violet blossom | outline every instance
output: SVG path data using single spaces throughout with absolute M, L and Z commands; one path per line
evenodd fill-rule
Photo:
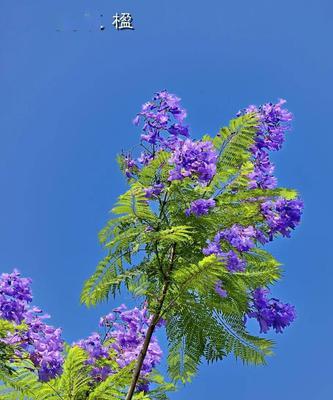
M 250 307 L 250 311 L 246 314 L 251 318 L 256 318 L 260 326 L 260 332 L 267 333 L 270 328 L 274 329 L 278 333 L 282 333 L 284 328 L 291 324 L 296 318 L 295 307 L 287 303 L 283 303 L 279 300 L 274 298 L 268 298 L 269 290 L 264 288 L 258 288 L 253 291 Z
M 37 370 L 40 381 L 47 381 L 55 377 L 60 374 L 62 370 L 63 358 L 62 354 L 63 348 L 63 341 L 61 338 L 61 329 L 45 324 L 43 320 L 50 317 L 47 315 L 42 315 L 42 311 L 37 307 L 32 307 L 30 304 L 32 300 L 31 283 L 31 279 L 27 278 L 22 278 L 16 269 L 10 274 L 2 274 L 0 278 L 0 318 L 10 321 L 17 325 L 24 323 L 28 329 L 18 330 L 8 333 L 7 338 L 1 339 L 4 343 L 11 344 L 16 344 L 18 356 L 26 352 Z
M 185 212 L 186 216 L 190 216 L 192 214 L 196 216 L 200 216 L 208 214 L 210 209 L 215 207 L 216 203 L 214 199 L 199 199 L 192 202 L 191 203 L 189 208 L 185 210 Z
M 175 167 L 169 172 L 169 181 L 178 180 L 182 180 L 187 177 L 196 178 L 198 182 L 204 185 L 208 183 L 214 176 L 216 172 L 217 153 L 211 141 L 200 141 L 196 142 L 189 139 L 183 141 L 180 141 L 176 144 L 169 162 L 169 163 Z

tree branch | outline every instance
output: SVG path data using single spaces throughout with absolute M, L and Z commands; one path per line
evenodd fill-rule
M 164 281 L 161 294 L 157 302 L 157 308 L 153 316 L 147 331 L 145 339 L 142 348 L 138 357 L 137 363 L 133 372 L 133 377 L 125 400 L 131 400 L 134 394 L 137 383 L 139 379 L 142 366 L 147 353 L 150 342 L 155 329 L 157 324 L 160 319 L 160 315 L 167 293 L 170 283 L 170 274 L 174 265 L 175 257 L 176 244 L 173 244 L 171 250 L 170 262 L 167 274 Z

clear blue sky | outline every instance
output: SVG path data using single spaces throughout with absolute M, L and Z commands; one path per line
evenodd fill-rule
M 103 253 L 97 241 L 97 233 L 106 221 L 108 209 L 126 186 L 114 162 L 117 153 L 136 144 L 140 132 L 130 124 L 136 110 L 157 90 L 166 88 L 182 97 L 194 137 L 206 133 L 213 134 L 241 108 L 249 104 L 273 101 L 280 97 L 287 98 L 289 108 L 295 115 L 294 129 L 282 150 L 275 158 L 280 185 L 299 189 L 306 206 L 302 225 L 289 240 L 280 240 L 270 248 L 284 265 L 285 277 L 273 294 L 297 305 L 298 321 L 282 335 L 272 335 L 276 340 L 276 354 L 266 367 L 245 367 L 231 359 L 211 366 L 203 365 L 193 384 L 171 396 L 173 400 L 226 399 L 248 400 L 266 398 L 270 400 L 329 400 L 333 392 L 332 369 L 332 267 L 329 263 L 332 246 L 331 225 L 331 167 L 332 137 L 333 4 L 331 0 L 230 1 L 74 0 L 0 0 L 0 88 L 0 187 L 0 269 L 5 272 L 17 267 L 34 281 L 35 302 L 51 314 L 54 325 L 63 327 L 65 338 L 70 341 L 85 336 L 95 329 L 99 315 L 128 297 L 90 311 L 79 305 L 79 294 L 84 279 L 91 274 Z M 113 13 L 132 11 L 136 31 L 116 32 L 111 26 Z M 106 31 L 98 31 L 102 13 Z

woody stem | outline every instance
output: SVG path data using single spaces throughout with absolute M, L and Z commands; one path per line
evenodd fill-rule
M 125 400 L 131 400 L 134 394 L 137 383 L 139 379 L 143 363 L 146 356 L 151 339 L 157 324 L 160 318 L 163 305 L 166 297 L 170 282 L 167 276 L 163 283 L 161 294 L 157 302 L 157 307 L 156 311 L 153 316 L 149 326 L 147 330 L 145 339 L 141 350 L 139 354 L 137 362 L 135 368 L 133 372 L 132 380 Z M 171 252 L 171 260 L 169 269 L 168 273 L 170 274 L 174 263 L 175 255 L 175 245 L 173 245 Z

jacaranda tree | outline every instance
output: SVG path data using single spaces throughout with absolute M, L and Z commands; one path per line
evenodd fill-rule
M 185 121 L 186 111 L 181 107 L 179 97 L 162 90 L 149 102 L 145 103 L 133 122 L 142 127 L 141 154 L 122 153 L 117 160 L 130 185 L 112 210 L 114 215 L 100 233 L 99 238 L 107 253 L 98 265 L 96 271 L 85 283 L 80 300 L 89 307 L 117 295 L 122 290 L 127 290 L 135 296 L 141 307 L 128 310 L 123 304 L 101 319 L 100 326 L 105 333 L 96 333 L 69 346 L 61 338 L 61 331 L 45 324 L 38 308 L 31 306 L 30 280 L 20 277 L 19 273 L 3 274 L 0 283 L 0 362 L 3 399 L 166 399 L 166 391 L 174 389 L 154 369 L 159 363 L 162 353 L 154 334 L 157 327 L 164 325 L 169 343 L 168 354 L 168 372 L 173 381 L 189 382 L 203 360 L 210 362 L 220 360 L 230 354 L 246 363 L 262 364 L 272 352 L 273 341 L 248 333 L 247 322 L 251 317 L 256 319 L 263 334 L 272 329 L 279 333 L 295 319 L 295 307 L 270 296 L 270 286 L 281 277 L 281 265 L 263 246 L 278 236 L 289 237 L 291 232 L 300 222 L 303 204 L 294 190 L 278 187 L 268 152 L 280 150 L 293 117 L 284 107 L 284 101 L 249 107 L 239 112 L 235 118 L 213 138 L 206 135 L 199 140 L 192 139 Z
M 288 236 L 300 221 L 303 205 L 295 190 L 277 188 L 269 152 L 281 149 L 285 133 L 289 129 L 292 116 L 283 106 L 284 101 L 245 109 L 213 138 L 206 135 L 199 140 L 190 139 L 189 126 L 185 125 L 186 111 L 181 107 L 179 97 L 162 90 L 149 102 L 145 103 L 133 121 L 136 126 L 142 124 L 141 144 L 142 152 L 138 159 L 129 153 L 120 155 L 119 164 L 129 183 L 129 190 L 121 196 L 112 211 L 115 215 L 101 232 L 99 237 L 107 252 L 90 279 L 86 281 L 82 294 L 82 302 L 90 306 L 114 296 L 123 288 L 144 300 L 152 317 L 133 374 L 126 400 L 132 399 L 156 326 L 163 321 L 169 342 L 168 357 L 169 374 L 174 381 L 188 381 L 196 372 L 201 360 L 213 361 L 220 360 L 232 353 L 246 363 L 260 364 L 265 362 L 265 357 L 271 354 L 272 341 L 249 334 L 246 328 L 247 318 L 257 318 L 263 334 L 272 328 L 280 332 L 295 319 L 294 307 L 269 297 L 269 286 L 281 277 L 280 264 L 271 254 L 263 249 L 263 245 L 278 236 Z

